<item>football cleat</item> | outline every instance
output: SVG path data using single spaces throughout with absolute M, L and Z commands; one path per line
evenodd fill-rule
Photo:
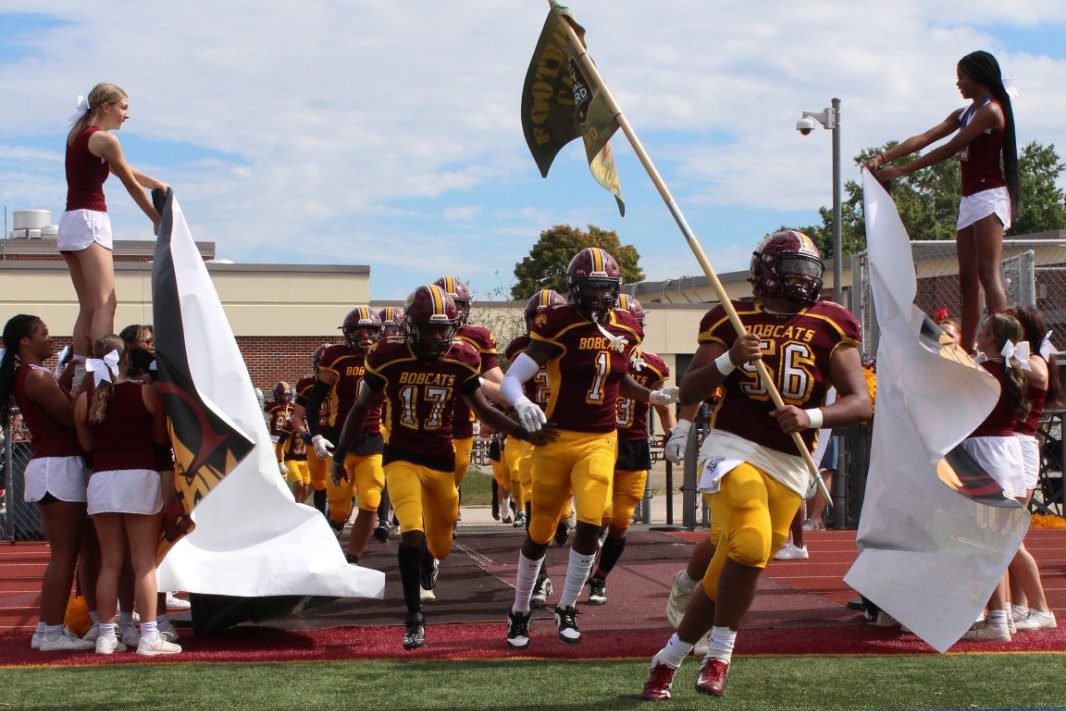
M 405 620 L 405 633 L 403 639 L 403 647 L 407 650 L 415 649 L 425 645 L 425 623 L 424 616 L 420 613 L 408 614 Z
M 523 511 L 519 511 L 516 515 L 514 520 L 513 527 L 517 529 L 526 527 L 528 523 L 528 520 L 526 515 Z
M 384 543 L 389 540 L 391 533 L 387 520 L 379 519 L 379 520 L 372 533 L 373 537 L 380 542 Z
M 514 649 L 524 649 L 528 647 L 530 642 L 529 628 L 530 614 L 525 614 L 509 611 L 507 617 L 508 621 L 507 632 L 507 644 Z
M 428 590 L 432 590 L 436 587 L 439 576 L 439 560 L 432 558 L 431 563 L 427 565 L 428 561 L 423 562 L 420 578 L 420 584 L 423 589 Z
M 541 572 L 538 574 L 538 578 L 534 586 L 530 602 L 531 607 L 535 608 L 544 607 L 548 597 L 552 591 L 552 583 L 549 577 L 545 574 L 542 566 Z
M 721 697 L 724 693 L 729 665 L 717 659 L 704 659 L 694 683 L 697 692 Z
M 603 605 L 607 603 L 606 588 L 606 580 L 597 578 L 589 578 L 589 586 L 590 590 L 588 595 L 587 604 L 592 605 Z
M 559 638 L 564 642 L 570 644 L 575 644 L 581 641 L 581 632 L 576 620 L 578 613 L 577 609 L 573 605 L 565 607 L 556 607 L 553 612 L 555 617 Z
M 671 691 L 673 679 L 677 669 L 657 660 L 657 656 L 652 661 L 652 665 L 649 676 L 644 686 L 642 696 L 643 700 L 666 700 L 671 698 Z

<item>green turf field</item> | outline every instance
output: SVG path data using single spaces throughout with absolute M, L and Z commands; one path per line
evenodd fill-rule
M 673 700 L 655 703 L 639 699 L 647 668 L 647 661 L 591 661 L 331 662 L 327 663 L 110 665 L 76 668 L 56 666 L 0 669 L 0 709 L 123 709 L 244 711 L 323 709 L 385 711 L 415 709 L 551 710 L 588 709 L 619 711 L 632 708 L 691 709 L 983 709 L 1052 707 L 1066 705 L 1066 661 L 1061 654 L 993 654 L 985 655 L 845 657 L 742 657 L 734 662 L 725 699 L 697 695 L 691 688 L 697 665 L 692 659 L 678 672 Z

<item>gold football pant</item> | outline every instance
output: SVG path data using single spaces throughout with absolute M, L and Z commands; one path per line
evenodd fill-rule
M 470 466 L 471 456 L 473 445 L 473 437 L 468 438 L 458 439 L 452 440 L 455 457 L 454 482 L 457 487 L 460 485 L 466 473 Z
M 284 464 L 288 470 L 288 480 L 290 484 L 295 484 L 300 483 L 306 485 L 311 483 L 311 475 L 308 466 L 308 462 L 304 460 L 289 459 L 291 460 L 285 460 Z
M 529 527 L 529 534 L 533 541 L 542 545 L 549 543 L 556 532 L 557 524 L 571 495 L 576 499 L 577 521 L 600 527 L 609 500 L 617 451 L 617 432 L 612 430 L 606 433 L 590 433 L 559 430 L 556 440 L 533 449 L 533 464 L 532 517 Z
M 703 580 L 703 587 L 710 600 L 717 600 L 718 579 L 727 558 L 747 567 L 764 568 L 787 539 L 791 522 L 802 500 L 798 494 L 752 465 L 745 461 L 723 477 L 720 491 L 715 494 L 704 494 L 711 511 L 712 520 L 718 524 L 719 535 L 714 555 Z
M 308 447 L 307 456 L 307 464 L 310 475 L 310 479 L 312 486 L 315 491 L 322 491 L 327 489 L 327 481 L 329 478 L 329 468 L 331 465 L 331 459 L 322 460 L 316 455 L 312 447 Z
M 401 534 L 416 530 L 424 533 L 429 551 L 438 561 L 446 558 L 451 552 L 453 527 L 458 518 L 459 499 L 452 472 L 444 472 L 402 460 L 395 460 L 385 466 L 385 475 L 393 508 L 400 525 Z
M 329 503 L 329 517 L 336 523 L 346 522 L 352 511 L 352 498 L 358 496 L 359 509 L 376 512 L 380 503 L 385 480 L 381 454 L 361 455 L 349 453 L 344 460 L 348 478 L 335 485 L 329 476 L 327 487 L 327 499 Z
M 604 522 L 617 528 L 627 529 L 632 521 L 634 512 L 644 495 L 647 478 L 647 470 L 632 471 L 622 470 L 615 470 L 614 475 L 611 500 L 604 512 L 603 518 Z

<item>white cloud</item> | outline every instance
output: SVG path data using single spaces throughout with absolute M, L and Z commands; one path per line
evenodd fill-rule
M 184 2 L 161 7 L 146 2 L 112 11 L 67 0 L 6 0 L 1 11 L 47 12 L 65 23 L 27 39 L 37 52 L 3 68 L 0 87 L 9 107 L 0 136 L 0 201 L 20 207 L 62 208 L 64 189 L 57 161 L 73 96 L 106 78 L 129 91 L 133 119 L 119 136 L 159 141 L 127 155 L 131 162 L 174 185 L 199 239 L 216 239 L 219 254 L 240 261 L 262 261 L 266 255 L 303 262 L 336 261 L 409 266 L 416 281 L 473 261 L 472 274 L 507 273 L 543 230 L 558 223 L 615 227 L 663 271 L 689 259 L 673 225 L 621 137 L 615 139 L 630 216 L 618 222 L 610 199 L 591 183 L 576 147 L 561 154 L 550 181 L 542 182 L 526 152 L 517 114 L 521 83 L 546 10 L 544 3 L 471 0 L 458 5 L 424 0 L 401 2 Z M 850 160 L 860 149 L 924 130 L 963 103 L 954 87 L 954 62 L 973 49 L 988 48 L 1019 81 L 1018 139 L 1066 146 L 1063 52 L 1051 58 L 1008 43 L 1003 31 L 1066 23 L 1066 9 L 1053 2 L 917 2 L 726 3 L 691 0 L 576 2 L 570 4 L 588 34 L 590 52 L 698 232 L 723 234 L 715 221 L 730 210 L 768 211 L 766 230 L 777 226 L 779 211 L 807 211 L 816 222 L 816 208 L 830 203 L 831 143 L 828 131 L 801 138 L 792 128 L 803 109 L 820 110 L 836 95 L 843 100 L 841 132 L 846 179 L 858 176 Z M 148 225 L 117 184 L 107 185 L 117 233 L 144 236 Z M 709 241 L 717 250 L 739 240 L 742 252 L 760 235 L 738 232 Z M 56 150 L 37 149 L 41 135 L 56 135 Z M 634 214 L 637 204 L 659 214 Z

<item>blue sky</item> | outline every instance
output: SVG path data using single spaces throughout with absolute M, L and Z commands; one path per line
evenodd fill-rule
M 165 8 L 147 3 L 0 0 L 0 87 L 8 111 L 0 125 L 0 204 L 12 209 L 50 209 L 56 222 L 64 206 L 63 143 L 73 99 L 99 81 L 113 81 L 130 93 L 131 119 L 118 135 L 131 164 L 172 184 L 197 238 L 216 242 L 218 257 L 246 263 L 369 264 L 373 299 L 401 299 L 417 285 L 448 272 L 466 279 L 479 299 L 509 292 L 514 264 L 526 255 L 542 230 L 561 223 L 610 229 L 637 247 L 650 280 L 698 274 L 699 268 L 657 193 L 621 134 L 613 140 L 628 214 L 620 219 L 611 198 L 592 181 L 577 142 L 563 151 L 543 181 L 524 145 L 519 118 L 520 87 L 548 5 L 530 0 L 284 2 L 187 2 Z M 1020 141 L 1066 146 L 1066 48 L 1066 5 L 1031 1 L 874 2 L 865 0 L 744 4 L 702 0 L 573 0 L 570 7 L 587 30 L 588 48 L 717 270 L 744 269 L 754 242 L 770 229 L 818 223 L 817 209 L 831 203 L 831 135 L 821 129 L 803 138 L 793 129 L 803 110 L 823 110 L 835 95 L 843 100 L 841 129 L 845 180 L 859 177 L 850 159 L 863 148 L 923 131 L 963 104 L 954 86 L 955 61 L 976 48 L 994 52 L 1020 91 L 1015 106 Z M 105 186 L 117 238 L 150 238 L 149 225 L 114 178 Z

